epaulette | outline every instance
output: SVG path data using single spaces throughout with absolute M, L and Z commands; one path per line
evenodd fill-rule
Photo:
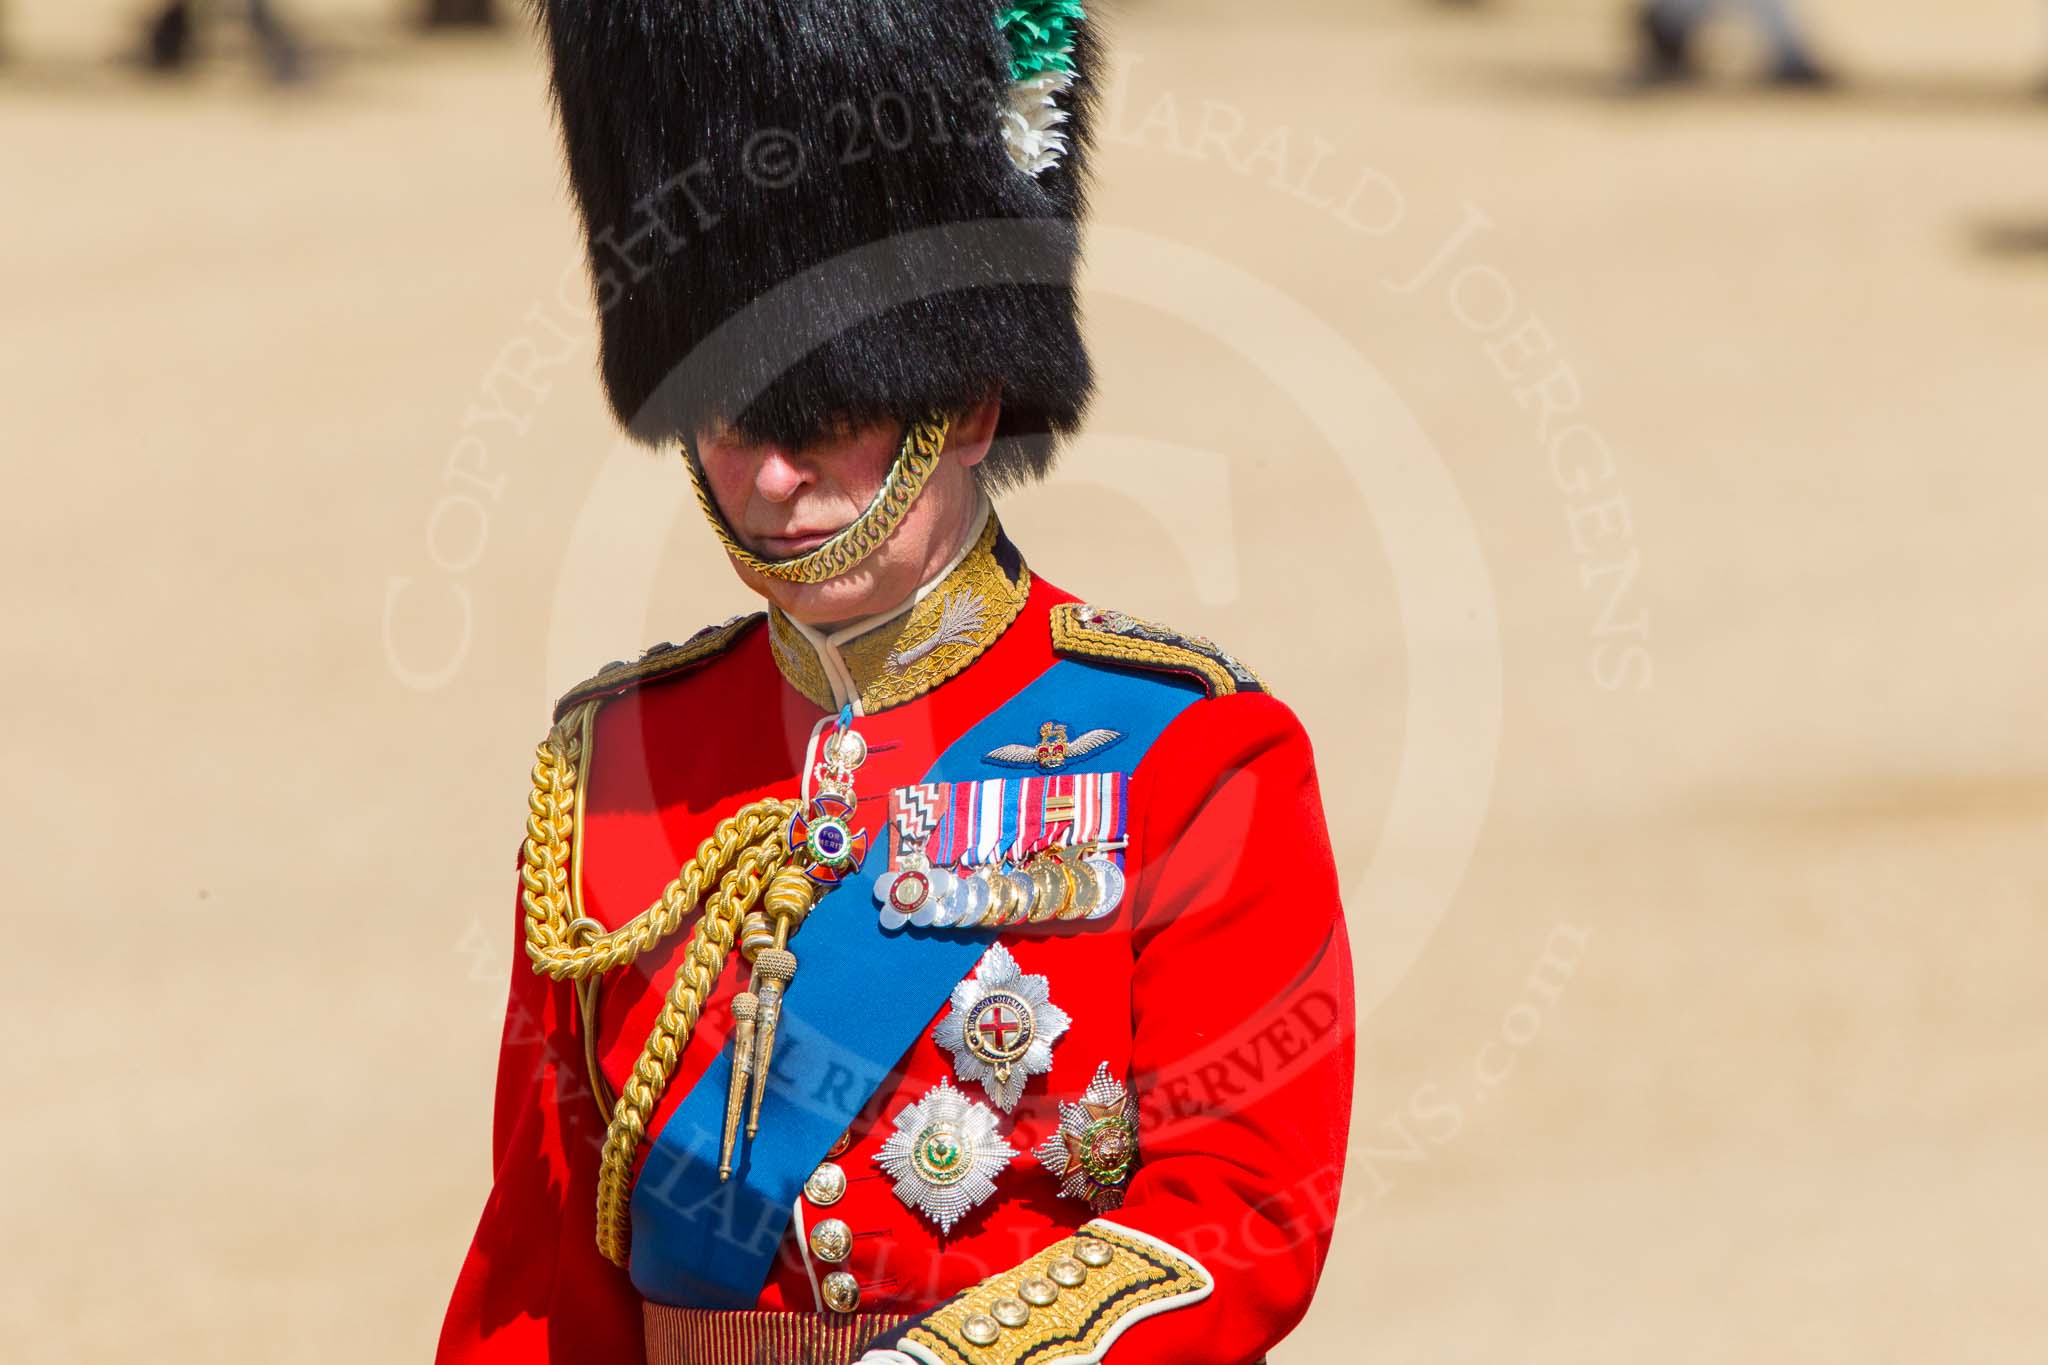
M 1123 612 L 1068 602 L 1054 607 L 1051 613 L 1051 644 L 1060 655 L 1120 663 L 1192 677 L 1202 683 L 1210 697 L 1268 691 L 1254 671 L 1204 637 L 1183 634 Z
M 661 643 L 650 647 L 635 661 L 615 661 L 572 689 L 558 701 L 554 714 L 557 721 L 573 707 L 591 698 L 620 693 L 632 687 L 690 669 L 725 652 L 754 624 L 766 616 L 762 611 L 736 616 L 722 623 L 704 628 L 679 644 Z

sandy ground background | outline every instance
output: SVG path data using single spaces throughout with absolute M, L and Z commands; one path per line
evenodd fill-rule
M 1672 99 L 1622 95 L 1618 5 L 1534 1 L 1466 12 L 1395 2 L 1302 8 L 1161 4 L 1127 11 L 1101 176 L 1089 316 L 1105 384 L 1091 437 L 1005 514 L 1039 571 L 1093 597 L 1215 635 L 1262 668 L 1317 738 L 1364 986 L 1358 1106 L 1344 1217 L 1323 1293 L 1277 1362 L 2007 1361 L 2040 1357 L 2048 1260 L 2048 936 L 2043 337 L 2048 321 L 2048 106 L 2032 98 L 2045 16 L 2024 0 L 1826 0 L 1808 13 L 1853 86 L 1836 98 L 1753 96 L 1728 79 Z M 685 505 L 679 470 L 617 449 L 592 376 L 591 330 L 536 57 L 522 28 L 486 41 L 413 42 L 378 3 L 306 4 L 328 79 L 279 99 L 235 59 L 167 88 L 106 65 L 132 7 L 16 0 L 0 82 L 0 430 L 14 776 L 0 1165 L 0 1354 L 14 1361 L 423 1360 L 487 1184 L 488 1112 L 526 768 L 550 695 L 606 660 L 745 607 Z

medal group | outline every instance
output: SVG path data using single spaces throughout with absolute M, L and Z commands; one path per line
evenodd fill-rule
M 1052 1002 L 1047 977 L 1023 973 L 1008 950 L 997 943 L 989 948 L 972 976 L 955 986 L 949 1011 L 934 1028 L 932 1039 L 953 1058 L 954 1075 L 963 1087 L 980 1086 L 987 1104 L 944 1080 L 900 1112 L 876 1159 L 894 1180 L 896 1196 L 936 1224 L 942 1234 L 994 1192 L 996 1178 L 1019 1153 L 1002 1135 L 1003 1118 L 1015 1111 L 1030 1078 L 1050 1071 L 1054 1046 L 1071 1025 L 1070 1015 Z M 1137 1102 L 1103 1062 L 1079 1101 L 1059 1105 L 1060 1127 L 1031 1153 L 1059 1181 L 1063 1195 L 1083 1200 L 1097 1214 L 1117 1208 L 1137 1160 Z
M 913 785 L 890 793 L 890 868 L 875 884 L 879 918 L 883 928 L 969 929 L 1108 917 L 1123 898 L 1126 773 L 1042 774 L 1027 777 Z M 932 1031 L 933 1041 L 951 1056 L 958 1087 L 944 1080 L 898 1113 L 876 1159 L 893 1180 L 896 1196 L 946 1233 L 994 1192 L 996 1179 L 1019 1153 L 1002 1133 L 1032 1077 L 1050 1072 L 1056 1045 L 1073 1021 L 1052 999 L 1048 977 L 1023 973 L 1010 952 L 997 942 L 953 991 L 949 1010 Z M 1137 1101 L 1103 1062 L 1079 1101 L 1059 1105 L 1059 1127 L 1031 1153 L 1070 1196 L 1102 1214 L 1119 1206 L 1137 1159 Z M 853 771 L 865 756 L 865 745 L 843 717 L 814 770 L 814 812 L 829 822 L 852 801 Z M 1035 750 L 1010 745 L 989 757 L 1013 763 L 1012 750 L 1043 770 L 1062 766 L 1066 757 L 1065 727 L 1048 721 Z M 863 844 L 864 836 L 838 826 L 827 835 L 835 849 Z M 1121 737 L 1101 729 L 1082 737 L 1097 749 Z M 968 1093 L 978 1085 L 987 1104 Z
M 914 785 L 890 793 L 890 869 L 875 884 L 881 925 L 893 931 L 907 926 L 961 930 L 1108 917 L 1125 895 L 1125 878 L 1116 855 L 1124 847 L 1126 774 L 1111 772 Z

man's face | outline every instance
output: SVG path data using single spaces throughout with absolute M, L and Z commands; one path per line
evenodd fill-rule
M 749 443 L 722 429 L 699 433 L 698 453 L 715 502 L 742 545 L 761 558 L 780 561 L 810 552 L 857 519 L 879 490 L 893 462 L 902 434 L 894 423 L 876 423 L 837 434 L 797 451 L 770 443 Z M 819 584 L 794 584 L 771 578 L 735 562 L 736 570 L 751 589 L 778 604 L 792 619 L 819 626 L 854 620 L 899 605 L 951 559 L 971 525 L 979 500 L 972 468 L 987 452 L 1000 406 L 993 399 L 956 418 L 934 473 L 897 528 L 867 559 L 848 573 Z

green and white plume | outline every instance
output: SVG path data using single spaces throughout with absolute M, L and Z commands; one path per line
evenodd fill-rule
M 1006 7 L 998 12 L 997 26 L 1008 42 L 1011 54 L 1008 105 L 1002 116 L 1001 133 L 1007 153 L 1020 170 L 1035 177 L 1058 163 L 1068 143 L 1059 126 L 1067 121 L 1068 113 L 1058 105 L 1058 97 L 1070 85 L 1074 75 L 1072 55 L 1074 37 L 1085 17 L 1080 0 L 1038 0 Z

